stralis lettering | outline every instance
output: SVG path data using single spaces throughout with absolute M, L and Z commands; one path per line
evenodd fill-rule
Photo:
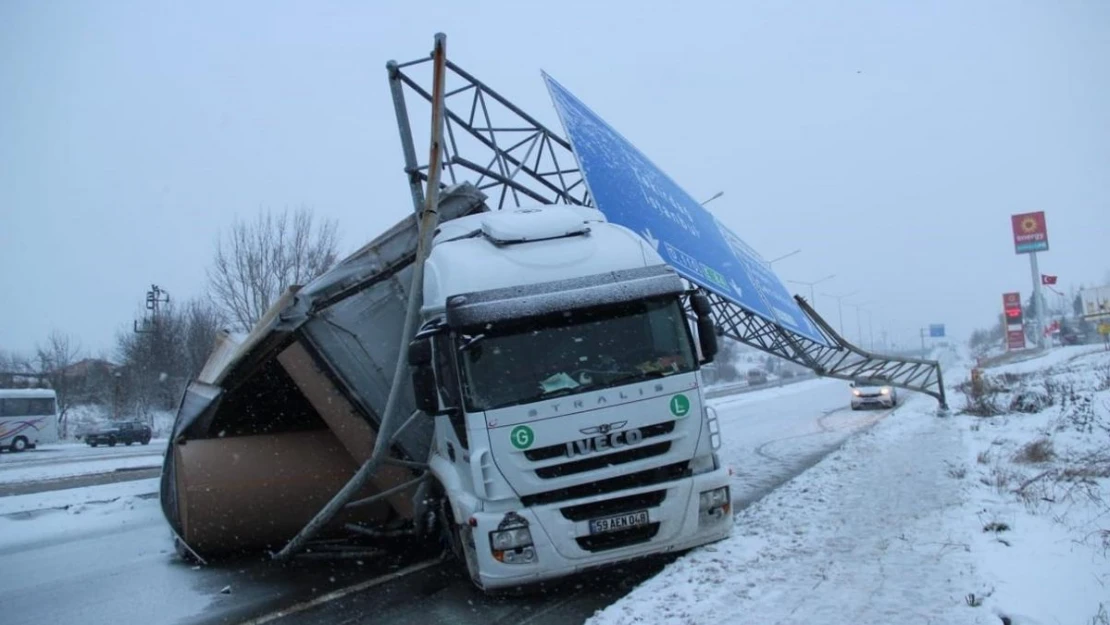
M 566 409 L 581 411 L 587 409 L 587 406 L 598 407 L 608 405 L 611 399 L 604 395 L 599 395 L 590 400 L 576 399 L 569 401 L 554 402 L 548 405 L 552 412 L 561 414 L 566 412 Z M 645 397 L 648 391 L 643 387 L 633 390 L 621 390 L 616 393 L 616 400 L 629 400 L 640 397 Z M 660 393 L 664 391 L 664 385 L 657 383 L 652 387 L 651 392 Z M 529 418 L 539 416 L 539 408 L 530 408 L 527 413 Z
M 629 429 L 631 430 L 611 432 L 607 435 L 603 435 L 572 441 L 566 443 L 566 453 L 567 457 L 579 456 L 628 445 L 634 445 L 642 441 L 643 435 L 639 429 Z

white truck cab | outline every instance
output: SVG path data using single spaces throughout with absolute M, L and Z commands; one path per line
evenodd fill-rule
M 694 547 L 727 537 L 732 528 L 728 473 L 719 463 L 720 430 L 713 412 L 704 402 L 698 369 L 716 354 L 716 338 L 705 294 L 691 290 L 643 238 L 586 207 L 555 206 L 481 213 L 452 220 L 438 228 L 425 267 L 421 330 L 408 348 L 417 406 L 437 420 L 429 465 L 439 485 L 443 530 L 477 586 L 487 589 L 528 584 L 634 558 Z M 697 316 L 696 337 L 682 305 L 687 296 Z

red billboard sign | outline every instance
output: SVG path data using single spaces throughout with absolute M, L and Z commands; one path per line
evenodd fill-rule
M 1049 249 L 1045 216 L 1043 211 L 1012 215 L 1012 227 L 1015 249 L 1017 254 L 1045 251 Z
M 1003 293 L 1003 300 L 1004 310 L 1019 309 L 1021 308 L 1020 292 Z
M 1007 346 L 1009 350 L 1014 350 L 1025 349 L 1026 346 L 1024 330 L 1020 329 L 1012 329 L 1007 331 Z

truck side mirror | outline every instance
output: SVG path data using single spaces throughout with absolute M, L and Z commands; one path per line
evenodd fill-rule
M 417 409 L 428 415 L 436 415 L 439 411 L 438 394 L 434 370 L 432 366 L 432 359 L 431 340 L 425 337 L 416 339 L 409 343 L 407 357 L 408 363 L 412 369 L 411 373 L 414 398 Z
M 703 363 L 709 363 L 713 361 L 719 350 L 718 335 L 718 329 L 713 321 L 711 306 L 707 295 L 701 291 L 696 291 L 690 295 L 690 305 L 697 318 L 696 322 L 700 349 L 702 353 Z
M 711 316 L 711 306 L 707 295 L 701 291 L 696 291 L 690 295 L 690 305 L 697 317 L 701 318 L 702 317 Z

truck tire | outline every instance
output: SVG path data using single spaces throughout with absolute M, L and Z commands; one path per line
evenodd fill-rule
M 444 493 L 442 487 L 437 487 L 437 491 L 439 495 L 439 508 L 437 516 L 440 521 L 440 528 L 443 542 L 445 542 L 451 554 L 468 575 L 472 582 L 477 588 L 482 589 L 475 559 L 472 554 L 475 547 L 470 526 L 461 526 L 455 519 L 450 501 Z
M 25 451 L 28 447 L 29 442 L 25 437 L 19 436 L 14 439 L 10 445 L 9 449 L 13 452 L 21 452 Z

